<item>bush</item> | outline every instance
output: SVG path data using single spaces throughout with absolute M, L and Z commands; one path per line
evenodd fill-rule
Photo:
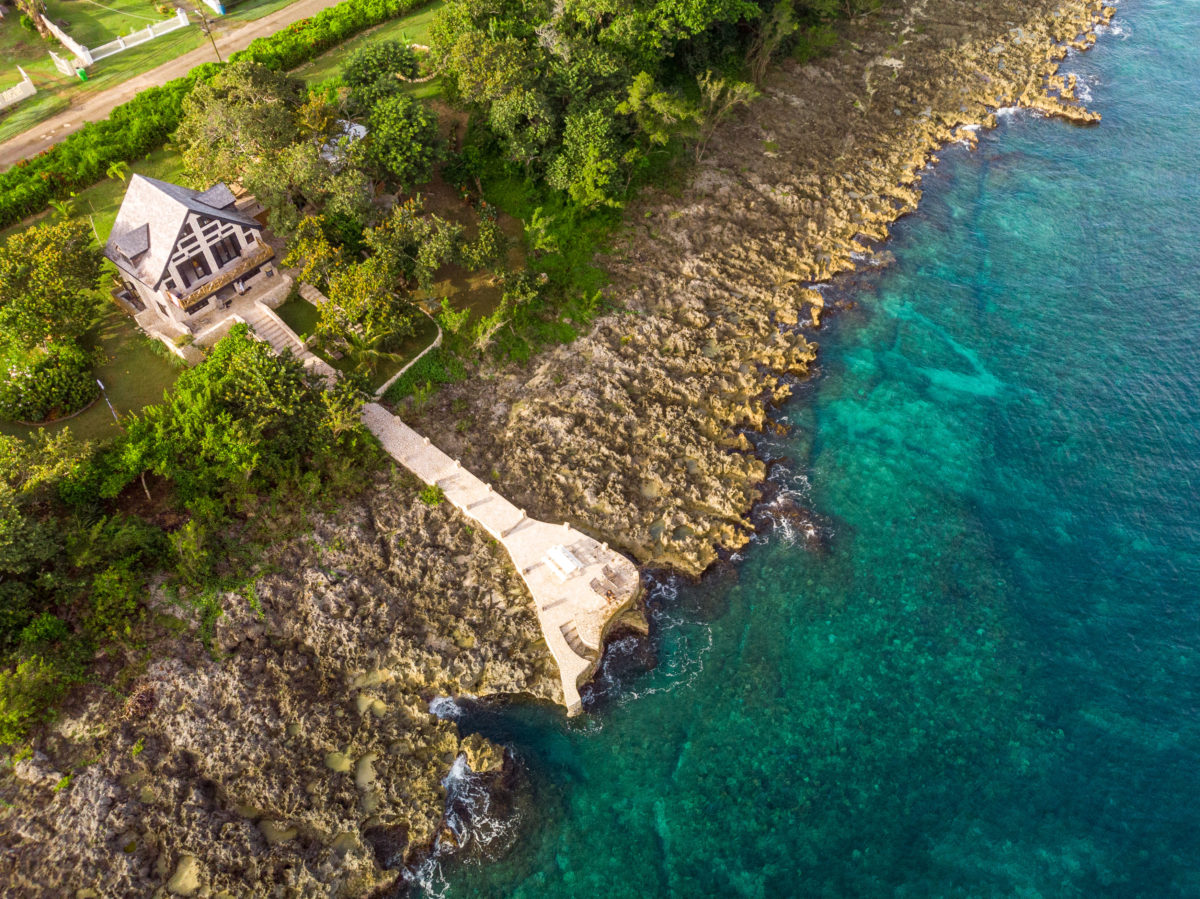
M 99 394 L 99 388 L 92 374 L 92 357 L 78 345 L 70 342 L 58 342 L 7 362 L 4 380 L 0 385 L 0 417 L 10 420 L 37 422 L 71 414 L 90 404 Z
M 128 560 L 103 570 L 92 579 L 91 610 L 87 623 L 88 630 L 97 638 L 120 641 L 130 638 L 140 613 L 138 597 L 143 587 L 143 578 L 132 571 Z
M 69 630 L 66 623 L 52 613 L 44 612 L 27 625 L 20 634 L 19 641 L 23 647 L 37 648 L 48 646 L 65 641 L 69 636 Z
M 355 51 L 347 60 L 343 67 L 343 80 L 350 89 L 350 99 L 356 109 L 368 111 L 379 101 L 400 91 L 402 84 L 398 76 L 409 79 L 416 77 L 419 67 L 416 55 L 407 45 L 399 41 L 391 40 L 366 45 Z
M 19 662 L 14 670 L 0 672 L 0 745 L 12 744 L 23 738 L 31 726 L 51 718 L 55 705 L 69 686 L 69 682 L 55 665 L 37 656 Z
M 435 484 L 426 486 L 419 492 L 419 498 L 426 506 L 435 507 L 445 501 L 445 494 L 443 489 L 439 486 Z
M 381 174 L 406 188 L 427 181 L 432 165 L 438 155 L 437 146 L 438 137 L 436 116 L 426 107 L 406 95 L 396 94 L 377 101 L 370 112 L 368 137 L 369 157 Z

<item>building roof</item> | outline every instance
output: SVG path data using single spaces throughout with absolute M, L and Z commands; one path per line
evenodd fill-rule
M 219 183 L 202 192 L 140 175 L 133 175 L 104 250 L 106 256 L 120 268 L 145 284 L 156 288 L 165 275 L 166 267 L 190 213 L 239 224 L 258 230 L 262 227 L 258 222 L 236 210 L 232 193 L 226 185 Z

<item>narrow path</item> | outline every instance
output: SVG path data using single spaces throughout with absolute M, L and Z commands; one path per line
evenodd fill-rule
M 0 171 L 5 169 L 54 145 L 89 122 L 106 118 L 113 108 L 129 100 L 140 91 L 184 75 L 197 65 L 216 60 L 212 46 L 206 41 L 202 46 L 148 71 L 103 91 L 89 94 L 66 110 L 0 145 Z M 274 34 L 285 26 L 313 15 L 335 4 L 340 0 L 297 0 L 288 6 L 257 20 L 234 26 L 230 31 L 216 36 L 216 44 L 222 58 L 249 45 L 254 39 Z
M 484 528 L 498 542 L 504 546 L 532 596 L 544 638 L 559 669 L 568 716 L 583 711 L 579 688 L 594 671 L 601 657 L 606 627 L 634 603 L 641 589 L 638 568 L 629 559 L 566 524 L 555 525 L 532 518 L 377 403 L 367 403 L 362 410 L 362 420 L 390 455 L 424 482 L 441 488 L 447 501 Z M 306 348 L 301 340 L 267 305 L 256 303 L 241 315 L 252 330 L 278 353 L 288 350 L 312 371 L 334 382 L 339 373 Z

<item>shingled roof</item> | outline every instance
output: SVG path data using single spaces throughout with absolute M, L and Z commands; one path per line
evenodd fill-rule
M 219 183 L 202 192 L 141 175 L 133 175 L 104 250 L 105 255 L 121 269 L 149 286 L 156 288 L 165 275 L 166 267 L 190 212 L 220 220 L 239 223 L 260 231 L 261 224 L 236 210 L 232 193 L 226 185 Z

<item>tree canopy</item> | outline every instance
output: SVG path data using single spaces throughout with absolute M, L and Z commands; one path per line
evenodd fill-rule
M 97 312 L 93 292 L 99 283 L 102 257 L 87 223 L 81 220 L 67 220 L 53 223 L 35 225 L 10 237 L 0 248 L 0 337 L 28 350 L 49 340 L 68 340 L 80 337 L 94 324 Z

